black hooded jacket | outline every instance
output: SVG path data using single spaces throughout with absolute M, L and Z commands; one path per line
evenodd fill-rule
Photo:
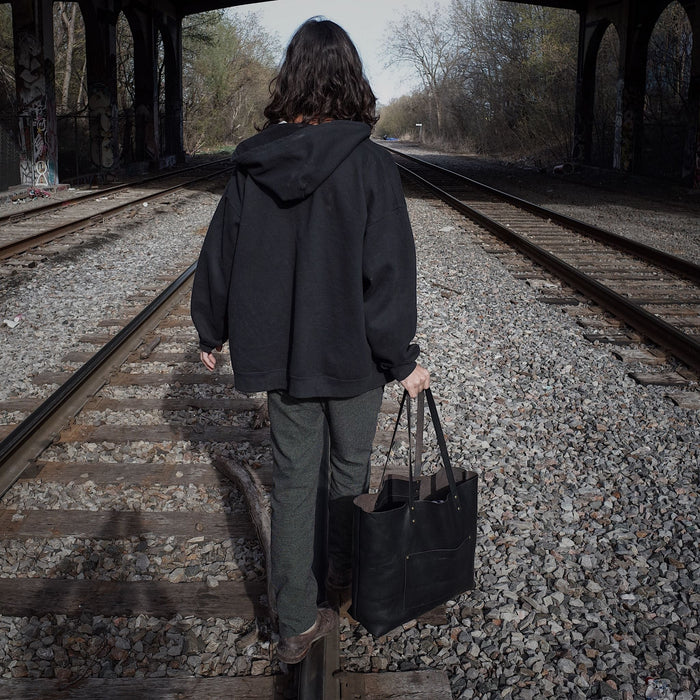
M 395 379 L 402 380 L 413 371 L 419 347 L 411 344 L 416 328 L 416 271 L 413 239 L 397 168 L 386 151 L 369 140 L 369 126 L 354 121 L 333 121 L 316 125 L 283 123 L 270 127 L 240 144 L 234 155 L 235 171 L 214 214 L 201 252 L 193 286 L 191 310 L 202 350 L 209 351 L 229 340 L 236 388 L 245 392 L 283 390 L 298 398 L 355 396 Z

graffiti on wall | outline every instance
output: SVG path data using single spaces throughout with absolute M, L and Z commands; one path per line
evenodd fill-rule
M 109 92 L 104 84 L 97 83 L 90 85 L 89 103 L 91 140 L 91 158 L 93 163 L 99 167 L 109 169 L 115 165 L 115 159 L 113 129 L 113 111 L 116 111 L 116 106 L 112 102 Z
M 57 144 L 55 124 L 50 115 L 55 113 L 51 100 L 52 90 L 47 92 L 47 85 L 53 85 L 53 64 L 44 58 L 41 43 L 35 35 L 28 33 L 18 34 L 16 45 L 17 73 L 17 92 L 19 104 L 20 174 L 22 183 L 44 186 L 57 184 L 56 161 Z
M 617 111 L 615 123 L 615 149 L 613 167 L 630 173 L 634 167 L 636 141 L 639 137 L 639 130 L 641 126 L 643 97 L 621 79 L 618 82 L 618 94 Z
M 627 172 L 631 171 L 633 163 L 634 155 L 635 119 L 633 110 L 629 108 L 624 111 L 621 120 L 621 137 L 620 160 L 620 169 Z

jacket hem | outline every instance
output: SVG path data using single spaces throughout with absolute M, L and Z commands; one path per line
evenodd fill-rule
M 283 391 L 296 398 L 331 397 L 340 398 L 356 396 L 386 384 L 391 378 L 380 372 L 361 378 L 348 380 L 324 376 L 303 378 L 289 377 L 284 371 L 252 374 L 241 373 L 234 370 L 234 382 L 237 390 L 247 393 L 253 393 L 278 390 Z

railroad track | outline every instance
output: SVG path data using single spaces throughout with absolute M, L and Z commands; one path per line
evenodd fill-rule
M 106 219 L 137 206 L 147 206 L 149 202 L 229 173 L 231 168 L 230 159 L 222 159 L 174 172 L 145 178 L 138 181 L 106 188 L 72 198 L 0 217 L 0 260 L 6 260 L 22 254 L 36 257 L 37 249 L 73 233 L 93 228 L 97 233 L 103 232 L 102 226 Z M 201 170 L 206 171 L 198 175 L 194 173 Z
M 409 686 L 413 697 L 450 698 L 446 675 L 436 672 L 360 674 L 343 672 L 338 637 L 314 646 L 306 662 L 284 674 L 274 660 L 265 572 L 267 491 L 270 487 L 270 455 L 261 397 L 236 393 L 225 355 L 215 375 L 202 371 L 187 307 L 192 268 L 187 269 L 161 294 L 156 287 L 132 298 L 133 304 L 147 304 L 134 318 L 102 319 L 100 332 L 79 339 L 83 347 L 63 358 L 76 372 L 36 375 L 34 383 L 56 389 L 45 401 L 20 397 L 0 402 L 0 412 L 9 418 L 0 431 L 0 536 L 6 556 L 0 582 L 0 623 L 11 641 L 0 653 L 0 666 L 14 678 L 0 678 L 0 697 L 47 698 L 61 693 L 76 696 L 191 697 L 202 691 L 212 697 L 261 698 L 282 697 L 315 698 L 397 697 Z M 395 405 L 386 401 L 377 441 L 385 444 Z M 436 610 L 431 621 L 444 625 L 444 611 Z M 121 675 L 121 668 L 144 678 Z
M 685 260 L 541 207 L 417 158 L 389 148 L 402 171 L 471 219 L 489 233 L 491 252 L 506 254 L 507 249 L 493 243 L 494 238 L 525 256 L 616 318 L 614 322 L 589 321 L 589 339 L 621 345 L 642 342 L 645 338 L 659 346 L 696 372 L 700 371 L 700 266 Z M 646 349 L 629 352 L 628 359 L 660 363 L 666 359 Z M 543 299 L 551 303 L 575 305 L 581 301 L 569 292 L 550 296 Z M 655 382 L 653 377 L 638 372 L 638 379 L 647 383 L 685 383 L 682 375 L 676 380 L 666 375 Z M 621 322 L 635 332 L 619 328 Z
M 15 420 L 0 427 L 0 533 L 5 559 L 0 582 L 0 625 L 9 632 L 10 642 L 0 653 L 0 697 L 158 697 L 192 697 L 202 692 L 212 698 L 354 698 L 372 691 L 379 698 L 405 686 L 415 695 L 422 686 L 434 698 L 450 698 L 446 675 L 435 671 L 360 675 L 340 672 L 337 636 L 315 646 L 305 663 L 283 672 L 273 659 L 271 618 L 275 614 L 266 588 L 265 563 L 269 539 L 267 493 L 271 486 L 271 458 L 262 397 L 236 393 L 225 353 L 216 375 L 202 369 L 188 312 L 193 265 L 161 292 L 149 289 L 133 297 L 131 303 L 147 305 L 132 318 L 102 320 L 99 332 L 79 338 L 82 347 L 62 359 L 77 370 L 36 375 L 32 381 L 53 391 L 45 400 L 17 397 L 0 402 L 0 414 Z M 392 417 L 387 415 L 377 442 L 388 443 Z M 445 612 L 439 609 L 425 619 L 444 624 Z M 384 413 L 395 413 L 396 405 L 386 401 Z

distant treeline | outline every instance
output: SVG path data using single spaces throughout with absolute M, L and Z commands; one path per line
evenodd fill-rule
M 383 106 L 376 133 L 381 136 L 406 137 L 480 153 L 536 157 L 545 161 L 568 158 L 572 149 L 578 40 L 578 13 L 571 11 L 496 0 L 452 0 L 449 6 L 406 12 L 385 29 L 386 64 L 396 68 L 397 80 L 408 73 L 416 87 L 412 93 Z M 189 153 L 234 145 L 263 123 L 262 109 L 267 100 L 269 86 L 283 49 L 252 14 L 241 18 L 223 10 L 188 16 L 183 25 L 183 99 L 185 148 Z M 684 9 L 674 0 L 663 13 L 650 40 L 645 109 L 645 130 L 655 143 L 667 143 L 684 122 L 690 75 L 691 27 Z M 85 31 L 77 2 L 54 2 L 55 87 L 58 115 L 87 116 Z M 616 117 L 619 39 L 613 26 L 607 30 L 598 57 L 594 112 L 594 159 L 606 165 L 611 157 Z M 0 121 L 14 124 L 14 61 L 10 4 L 0 4 Z M 120 114 L 127 116 L 133 105 L 133 42 L 127 20 L 121 13 L 117 27 L 118 103 Z M 161 111 L 165 110 L 163 72 L 161 64 Z
M 185 149 L 190 153 L 233 145 L 255 132 L 255 124 L 262 124 L 262 109 L 268 98 L 268 85 L 274 74 L 281 50 L 276 39 L 263 29 L 254 13 L 241 19 L 221 10 L 188 16 L 183 23 L 183 101 Z M 87 117 L 87 73 L 84 24 L 77 2 L 54 2 L 55 93 L 58 117 L 71 117 L 80 125 L 88 123 L 80 117 Z M 11 10 L 10 4 L 0 4 L 0 118 L 9 123 L 15 112 L 14 61 Z M 134 105 L 134 46 L 127 18 L 121 13 L 117 25 L 117 90 L 119 115 L 126 115 Z M 159 65 L 161 113 L 165 111 L 164 66 Z
M 380 136 L 407 137 L 481 153 L 535 157 L 546 161 L 569 158 L 572 150 L 577 64 L 579 17 L 574 11 L 496 0 L 452 0 L 449 7 L 407 12 L 388 27 L 385 38 L 387 66 L 397 66 L 397 78 L 408 70 L 418 86 L 412 94 L 398 98 L 382 108 L 377 130 Z M 674 125 L 683 120 L 690 76 L 691 27 L 683 7 L 674 0 L 662 14 L 649 44 L 645 121 L 651 134 L 658 132 L 658 124 Z M 597 64 L 593 158 L 606 165 L 611 158 L 616 116 L 619 38 L 611 25 L 603 39 Z

